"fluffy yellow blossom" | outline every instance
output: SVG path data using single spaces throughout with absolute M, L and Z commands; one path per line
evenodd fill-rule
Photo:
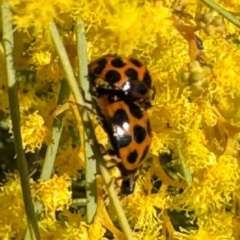
M 71 200 L 71 192 L 69 188 L 70 188 L 71 184 L 70 178 L 66 175 L 62 175 L 58 177 L 54 174 L 53 178 L 47 181 L 42 181 L 38 183 L 33 184 L 32 187 L 33 195 L 35 199 L 35 201 L 40 201 L 44 206 L 45 212 L 48 216 L 53 218 L 54 220 L 55 218 L 55 211 L 59 211 L 65 209 L 70 204 Z
M 88 227 L 80 215 L 81 214 L 73 214 L 67 211 L 62 211 L 64 212 L 61 214 L 61 218 L 65 219 L 61 222 L 52 221 L 48 219 L 41 220 L 40 223 L 41 229 L 42 239 L 47 240 L 52 240 L 65 239 L 72 240 L 72 239 L 76 240 L 81 239 L 85 240 L 89 239 L 88 236 Z
M 180 159 L 180 161 L 184 161 L 183 160 L 187 161 L 188 166 L 192 169 L 200 169 L 208 167 L 206 166 L 211 166 L 216 164 L 217 162 L 216 157 L 213 152 L 209 151 L 209 149 L 205 146 L 205 142 L 206 143 L 204 138 L 203 131 L 202 131 L 198 129 L 194 132 L 191 132 L 187 134 L 181 139 L 179 139 L 177 146 L 178 151 Z
M 161 38 L 161 35 L 166 33 L 167 29 L 171 28 L 171 23 L 170 19 L 171 13 L 168 8 L 163 7 L 159 1 L 154 7 L 154 4 L 146 2 L 144 7 L 139 6 L 138 2 L 127 2 L 120 3 L 117 1 L 111 4 L 114 10 L 114 17 L 107 19 L 107 26 L 106 30 L 112 32 L 115 36 L 119 36 L 115 40 L 118 45 L 118 49 L 122 52 L 115 52 L 123 55 L 127 55 L 132 54 L 133 51 L 138 51 L 140 42 L 142 45 L 146 44 L 145 52 L 142 52 L 142 56 L 149 57 L 150 52 L 158 46 L 156 42 L 157 36 Z M 145 21 L 143 20 L 151 16 L 155 16 L 151 18 L 151 22 Z
M 39 149 L 43 146 L 41 145 L 46 142 L 49 143 L 51 140 L 50 136 L 49 131 L 45 125 L 44 126 L 44 121 L 42 117 L 37 113 L 39 112 L 34 112 L 33 114 L 23 115 L 22 118 L 22 124 L 21 131 L 22 135 L 23 147 L 25 150 L 25 152 L 33 152 L 37 149 Z
M 103 237 L 103 236 L 105 232 L 105 228 L 104 230 L 100 222 L 94 222 L 92 225 L 88 226 L 83 219 L 80 214 L 72 213 L 68 211 L 64 210 L 59 217 L 63 219 L 60 226 L 60 223 L 53 222 L 49 221 L 41 221 L 41 226 L 43 227 L 42 231 L 43 237 L 42 239 L 47 240 L 51 239 L 55 240 L 60 239 L 79 240 L 77 239 L 90 240 L 106 240 L 108 239 Z M 47 229 L 49 230 L 51 231 L 47 231 Z
M 218 0 L 215 2 L 219 3 L 222 7 L 227 7 L 228 10 L 234 10 L 234 12 L 238 12 L 240 9 L 240 5 L 239 1 L 235 0 L 229 0 L 231 1 L 223 0 Z
M 33 58 L 32 60 L 33 64 L 37 66 L 37 75 L 40 81 L 41 80 L 52 82 L 59 82 L 63 76 L 60 66 L 59 61 L 57 57 L 52 56 L 52 54 L 49 50 L 47 51 L 43 51 L 37 52 L 31 57 Z
M 156 194 L 149 194 L 153 185 L 150 181 L 151 177 L 147 175 L 146 179 L 142 178 L 138 180 L 138 184 L 137 184 L 135 193 L 122 200 L 123 205 L 125 209 L 126 216 L 127 216 L 130 224 L 136 229 L 136 233 L 133 235 L 138 239 L 158 239 L 160 236 L 160 232 L 162 228 L 162 214 L 160 210 L 166 207 L 167 198 L 166 198 L 165 194 L 160 193 Z
M 154 135 L 152 146 L 152 152 L 155 154 L 172 144 L 173 140 L 175 142 L 177 136 L 181 137 L 183 133 L 187 133 L 191 129 L 197 129 L 199 125 L 199 117 L 201 117 L 200 113 L 198 114 L 199 109 L 195 103 L 191 103 L 188 99 L 181 95 L 181 97 L 177 98 L 177 93 L 170 89 L 162 94 L 160 98 L 156 100 L 156 109 L 153 110 L 153 115 L 155 116 L 151 122 L 156 135 Z M 165 147 L 161 149 L 162 146 Z M 168 100 L 171 99 L 171 101 Z
M 221 156 L 216 163 L 206 169 L 199 171 L 193 179 L 193 185 L 189 187 L 180 195 L 174 200 L 174 206 L 180 206 L 187 207 L 188 210 L 192 210 L 194 209 L 201 214 L 208 213 L 214 211 L 214 209 L 218 210 L 223 208 L 223 206 L 227 206 L 232 200 L 232 194 L 238 189 L 239 177 L 239 171 L 238 164 L 236 159 L 230 156 Z
M 156 195 L 144 196 L 139 195 L 132 198 L 127 198 L 123 203 L 126 208 L 126 214 L 128 217 L 129 221 L 134 227 L 134 229 L 139 230 L 134 234 L 137 240 L 138 239 L 148 239 L 145 237 L 150 236 L 153 238 L 148 238 L 150 239 L 158 239 L 159 236 L 160 238 L 160 232 L 162 228 L 162 222 L 160 212 L 158 209 L 163 207 L 164 203 L 164 197 L 160 195 Z
M 239 94 L 239 81 L 237 77 L 239 75 L 239 71 L 238 64 L 240 56 L 240 51 L 238 47 L 227 44 L 223 45 L 225 46 L 220 46 L 222 47 L 222 51 L 217 54 L 215 54 L 216 62 L 215 62 L 213 70 L 216 77 L 214 80 L 214 82 L 220 91 L 221 88 L 222 90 L 221 94 L 224 96 L 229 95 L 233 97 L 235 94 Z M 223 71 L 223 67 L 224 65 L 224 69 Z
M 28 28 L 34 25 L 34 26 L 38 26 L 38 30 L 41 30 L 42 27 L 47 27 L 47 24 L 55 18 L 60 14 L 64 14 L 68 13 L 72 10 L 74 1 L 64 1 L 60 0 L 52 1 L 45 1 L 41 0 L 37 2 L 33 1 L 18 1 L 14 0 L 12 1 L 10 0 L 9 2 L 13 10 L 13 11 L 17 13 L 13 18 L 13 22 L 17 23 L 18 28 Z
M 57 154 L 55 162 L 55 166 L 56 170 L 60 173 L 66 173 L 74 177 L 74 176 L 78 176 L 78 171 L 83 168 L 84 168 L 84 162 L 85 164 L 83 157 L 82 149 L 78 147 L 73 148 L 67 144 L 66 143 L 65 147 L 59 149 L 58 153 Z
M 96 136 L 99 143 L 105 147 L 107 147 L 109 144 L 109 140 L 107 135 L 104 131 L 102 127 L 99 125 L 97 125 L 95 129 L 94 128 Z
M 209 234 L 210 233 L 216 236 L 216 239 L 234 239 L 233 224 L 233 218 L 232 214 L 227 212 L 223 210 L 220 210 L 212 213 L 210 212 L 208 216 L 209 217 L 199 217 L 198 223 L 200 227 L 199 233 L 200 232 L 205 230 Z M 222 225 L 222 223 L 224 220 L 224 225 Z
M 103 237 L 105 232 L 106 232 L 106 229 L 104 229 L 100 221 L 98 221 L 98 218 L 96 222 L 95 220 L 93 224 L 92 223 L 89 229 L 89 238 L 93 240 L 96 239 L 96 240 L 99 239 L 106 239 L 106 240 L 108 239 Z
M 0 223 L 0 238 L 3 239 L 8 239 L 17 236 L 20 238 L 24 237 L 25 229 L 27 222 L 26 224 L 26 219 L 24 206 L 22 198 L 22 192 L 20 183 L 19 178 L 14 175 L 8 175 L 8 181 L 4 184 L 5 185 L 0 187 L 0 202 L 1 206 L 0 211 L 1 216 Z
M 43 66 L 49 64 L 51 60 L 51 54 L 48 50 L 48 52 L 41 52 L 33 54 L 33 59 L 35 59 L 37 65 L 39 66 Z
M 224 239 L 233 240 L 235 239 L 233 229 L 233 218 L 231 214 L 223 211 L 217 211 L 219 212 L 209 213 L 208 217 L 199 217 L 198 223 L 199 225 L 199 230 L 197 231 L 191 231 L 187 232 L 183 230 L 183 231 L 184 232 L 180 233 L 175 232 L 175 235 L 176 239 L 181 240 L 199 240 L 206 239 L 213 240 Z M 224 221 L 224 225 L 222 225 L 223 220 Z

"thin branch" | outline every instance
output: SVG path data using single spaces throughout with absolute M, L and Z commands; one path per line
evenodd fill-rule
M 81 142 L 81 146 L 83 146 L 86 158 L 85 162 L 86 172 L 86 181 L 87 189 L 86 187 L 87 205 L 87 220 L 88 224 L 92 223 L 97 209 L 97 193 L 95 177 L 97 173 L 96 160 L 91 158 L 93 153 L 90 145 L 89 141 Z M 92 96 L 89 94 L 89 83 L 87 78 L 88 74 L 88 66 L 86 53 L 87 53 L 84 24 L 78 19 L 76 28 L 77 42 L 78 59 L 79 77 L 79 84 L 82 88 L 85 93 L 85 98 L 90 101 Z M 87 122 L 88 120 L 87 112 L 84 110 L 82 117 L 83 121 Z M 82 131 L 83 139 L 88 139 L 84 131 Z M 84 104 L 91 108 L 91 106 L 86 103 Z
M 103 159 L 102 154 L 97 144 L 97 140 L 89 117 L 89 112 L 87 115 L 87 121 L 83 121 L 84 129 L 86 133 L 88 140 L 92 140 L 95 143 L 91 150 L 93 156 L 98 157 L 97 161 L 99 164 L 99 166 L 102 176 L 110 197 L 112 201 L 121 226 L 125 234 L 127 240 L 133 240 L 132 232 L 122 208 L 121 204 L 115 191 L 111 183 L 111 177 L 108 172 Z M 85 106 L 85 103 L 81 94 L 80 93 L 73 71 L 71 67 L 70 62 L 65 49 L 62 42 L 55 24 L 52 22 L 50 25 L 50 29 L 52 37 L 54 43 L 62 64 L 70 87 L 73 94 L 77 103 L 81 106 Z M 82 115 L 83 109 L 81 107 L 80 111 L 81 117 Z
M 32 239 L 40 239 L 40 234 L 38 228 L 37 219 L 34 211 L 34 207 L 32 202 L 28 176 L 29 174 L 26 160 L 22 145 L 22 141 L 20 125 L 21 120 L 20 118 L 20 114 L 18 96 L 18 91 L 16 79 L 16 75 L 15 70 L 13 64 L 13 46 L 14 48 L 13 31 L 11 21 L 12 17 L 9 5 L 6 3 L 2 3 L 2 12 L 3 34 L 3 38 L 4 48 L 6 60 L 6 64 L 8 83 L 8 91 L 10 110 L 12 121 L 14 136 L 15 149 L 17 156 L 17 161 L 20 178 L 23 197 L 28 224 L 30 235 Z
M 239 19 L 238 19 L 225 9 L 220 6 L 211 0 L 201 0 L 201 2 L 202 2 L 206 5 L 212 9 L 216 10 L 219 14 L 228 20 L 235 25 L 235 26 L 240 27 L 240 23 Z
M 54 118 L 52 132 L 52 136 L 54 141 L 48 147 L 46 152 L 45 159 L 42 170 L 41 174 L 40 179 L 45 180 L 46 180 L 50 179 L 52 172 L 56 155 L 58 148 L 63 126 L 62 125 L 64 116 L 64 112 Z M 61 105 L 68 101 L 69 90 L 67 81 L 65 79 L 61 81 L 61 86 L 59 94 L 58 105 Z
M 64 113 L 63 111 L 62 113 L 58 115 L 54 118 L 52 132 L 53 140 L 55 141 L 49 145 L 48 145 L 42 170 L 41 174 L 40 179 L 45 180 L 46 180 L 50 179 L 52 172 L 55 160 L 56 155 L 58 148 L 60 139 L 62 132 Z M 66 80 L 64 78 L 61 83 L 61 86 L 59 94 L 58 102 L 58 106 L 64 104 L 68 99 L 69 92 L 69 88 Z M 43 208 L 43 204 L 39 202 L 37 209 L 35 204 L 35 210 L 36 214 L 40 214 Z M 24 240 L 28 240 L 29 238 L 29 229 L 28 229 L 25 236 Z
M 86 206 L 87 204 L 87 199 L 83 198 L 79 198 L 77 199 L 73 199 L 71 205 L 71 207 L 74 207 L 72 208 L 77 207 Z

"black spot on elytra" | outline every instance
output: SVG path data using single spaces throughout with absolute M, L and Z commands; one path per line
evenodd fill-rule
M 106 73 L 105 78 L 106 76 L 106 81 L 110 83 L 111 84 L 113 84 L 117 82 L 121 79 L 121 77 L 120 73 L 114 70 L 110 70 Z
M 135 118 L 140 119 L 143 117 L 143 113 L 139 106 L 138 106 L 135 104 L 131 102 L 127 102 L 127 103 L 129 107 L 129 109 L 131 113 Z
M 139 144 L 143 142 L 146 137 L 146 131 L 144 127 L 143 129 L 143 127 L 139 125 L 135 125 L 133 129 L 134 134 L 134 138 L 137 143 L 139 143 Z
M 130 80 L 138 80 L 138 75 L 137 71 L 131 68 L 130 68 L 126 70 L 125 73 L 129 79 Z
M 148 146 L 146 146 L 143 152 L 142 156 L 140 160 L 140 162 L 143 161 L 146 156 L 148 152 L 150 147 Z
M 143 82 L 146 83 L 147 86 L 150 87 L 151 87 L 151 81 L 152 83 L 151 77 L 148 71 L 144 74 Z
M 141 83 L 140 83 L 137 88 L 137 92 L 141 95 L 145 95 L 147 92 L 147 88 L 145 84 Z
M 128 162 L 132 163 L 132 164 L 136 162 L 138 155 L 137 151 L 135 150 L 130 153 L 129 154 L 127 158 Z
M 107 60 L 104 58 L 101 59 L 96 62 L 98 65 L 94 70 L 94 72 L 93 70 L 94 74 L 101 74 L 107 63 Z
M 151 125 L 149 120 L 147 120 L 147 131 L 149 136 L 151 137 L 152 135 L 152 130 Z
M 124 109 L 118 109 L 114 114 L 112 118 L 112 123 L 113 125 L 117 125 L 122 127 L 123 123 L 129 123 L 129 119 L 127 114 Z
M 141 67 L 142 65 L 142 63 L 136 59 L 132 58 L 129 59 L 131 63 L 132 62 L 136 67 Z
M 111 63 L 112 66 L 118 68 L 124 67 L 126 64 L 126 62 L 125 64 L 121 58 L 116 58 L 112 60 Z
M 118 148 L 116 149 L 127 147 L 132 141 L 132 137 L 129 135 L 124 135 L 120 137 L 118 137 L 118 138 L 114 136 L 114 145 Z

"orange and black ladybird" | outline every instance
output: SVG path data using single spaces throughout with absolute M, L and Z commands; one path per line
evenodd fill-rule
M 120 170 L 122 177 L 122 184 L 121 189 L 123 194 L 131 194 L 134 190 L 135 182 L 138 177 L 140 165 L 148 153 L 152 141 L 151 132 L 151 127 L 147 110 L 151 107 L 151 102 L 154 92 L 152 85 L 152 81 L 147 67 L 138 60 L 131 57 L 124 59 L 116 55 L 106 55 L 89 64 L 89 70 L 90 92 L 93 97 L 93 101 L 101 124 L 108 136 L 113 149 L 111 153 L 115 155 L 110 160 Z
M 96 108 L 102 120 L 102 126 L 107 133 L 111 144 L 114 150 L 110 152 L 115 154 L 117 158 L 112 157 L 112 162 L 118 167 L 121 173 L 123 182 L 122 183 L 122 193 L 128 194 L 134 191 L 134 184 L 138 176 L 138 171 L 141 164 L 148 152 L 152 141 L 151 128 L 148 112 L 142 109 L 138 103 L 116 99 L 115 96 L 110 96 L 104 95 L 98 102 L 100 108 Z
M 123 58 L 116 55 L 112 55 L 108 54 L 94 61 L 89 64 L 89 69 L 90 91 L 93 96 L 100 97 L 105 94 L 117 94 L 120 98 L 133 101 L 138 101 L 146 102 L 146 106 L 147 108 L 151 106 L 150 101 L 152 98 L 153 93 L 152 88 L 152 80 L 146 65 L 142 63 L 138 60 L 131 57 L 127 58 Z

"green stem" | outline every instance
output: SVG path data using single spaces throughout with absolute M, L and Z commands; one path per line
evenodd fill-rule
M 58 149 L 59 143 L 61 137 L 63 124 L 64 112 L 55 117 L 55 118 L 53 122 L 52 135 L 53 139 L 53 143 L 50 144 L 47 148 L 45 159 L 42 170 L 41 174 L 40 179 L 45 180 L 46 180 L 50 179 L 52 172 L 56 155 Z M 69 93 L 69 89 L 67 81 L 64 78 L 61 83 L 61 86 L 59 94 L 58 103 L 56 104 L 61 105 L 67 102 Z
M 60 139 L 62 132 L 62 126 L 64 115 L 64 113 L 60 113 L 57 117 L 56 116 L 53 122 L 52 134 L 53 138 L 54 141 L 47 148 L 47 149 L 43 166 L 41 174 L 40 179 L 45 180 L 46 180 L 50 179 L 52 172 L 55 160 L 55 158 L 58 148 Z M 61 86 L 57 105 L 61 105 L 67 102 L 69 93 L 69 88 L 66 80 L 64 78 L 61 83 Z M 35 203 L 35 212 L 38 214 L 42 213 L 41 212 L 43 207 L 42 203 L 38 202 L 37 208 Z M 26 234 L 24 240 L 28 240 L 29 238 L 29 229 L 28 229 Z
M 94 142 L 95 144 L 91 146 L 91 150 L 92 156 L 98 157 L 97 162 L 99 163 L 99 167 L 104 181 L 110 197 L 112 201 L 121 226 L 127 240 L 132 240 L 133 238 L 131 230 L 117 195 L 111 183 L 111 177 L 108 172 L 99 147 L 97 141 L 89 115 L 88 111 L 87 117 L 87 121 L 83 121 L 84 129 L 86 133 L 88 139 Z M 73 71 L 71 67 L 70 62 L 65 49 L 62 42 L 55 24 L 52 22 L 50 25 L 50 29 L 52 37 L 54 43 L 59 56 L 63 67 L 71 90 L 77 103 L 81 106 L 85 106 L 85 103 L 81 94 L 80 93 Z M 83 108 L 80 108 L 80 114 L 82 117 Z
M 202 2 L 209 7 L 215 10 L 222 16 L 227 19 L 236 26 L 239 27 L 240 27 L 240 21 L 234 16 L 229 12 L 211 0 L 201 0 L 201 2 Z
M 37 220 L 34 210 L 34 208 L 31 197 L 31 193 L 28 176 L 29 174 L 26 160 L 22 145 L 22 141 L 20 123 L 21 122 L 20 115 L 18 96 L 18 91 L 16 79 L 16 75 L 15 70 L 13 64 L 13 46 L 14 48 L 13 31 L 11 21 L 12 17 L 9 5 L 6 3 L 2 3 L 2 14 L 3 34 L 3 38 L 4 48 L 6 60 L 6 66 L 8 82 L 8 89 L 9 103 L 14 135 L 15 150 L 17 155 L 17 161 L 20 178 L 23 197 L 30 235 L 32 239 L 40 239 L 40 235 L 38 227 Z
M 59 56 L 64 70 L 66 75 L 69 86 L 74 96 L 77 103 L 81 105 L 79 106 L 84 106 L 84 100 L 81 94 L 80 95 L 79 87 L 75 78 L 74 73 L 72 68 L 67 54 L 62 42 L 58 31 L 54 22 L 51 22 L 50 25 L 50 29 L 52 37 L 54 43 Z
M 81 142 L 85 153 L 86 181 L 86 186 L 87 186 L 86 190 L 87 204 L 87 223 L 89 224 L 93 222 L 96 213 L 97 207 L 97 193 L 95 177 L 97 173 L 96 160 L 91 158 L 93 153 L 90 145 L 89 141 L 84 141 L 86 142 Z M 85 30 L 83 22 L 78 19 L 76 28 L 77 42 L 78 59 L 79 77 L 79 86 L 81 86 L 85 94 L 85 99 L 91 101 L 91 96 L 89 93 L 89 83 L 87 78 L 88 74 L 88 68 L 87 57 L 86 53 L 87 51 L 85 35 Z M 85 110 L 82 115 L 82 120 L 86 123 L 88 120 L 87 112 Z M 91 108 L 91 105 L 85 102 L 85 105 Z M 86 134 L 84 131 L 84 139 L 88 139 Z
M 76 207 L 85 206 L 87 205 L 87 199 L 83 198 L 79 198 L 77 199 L 73 199 L 71 205 L 71 207 L 75 207 L 74 208 Z

